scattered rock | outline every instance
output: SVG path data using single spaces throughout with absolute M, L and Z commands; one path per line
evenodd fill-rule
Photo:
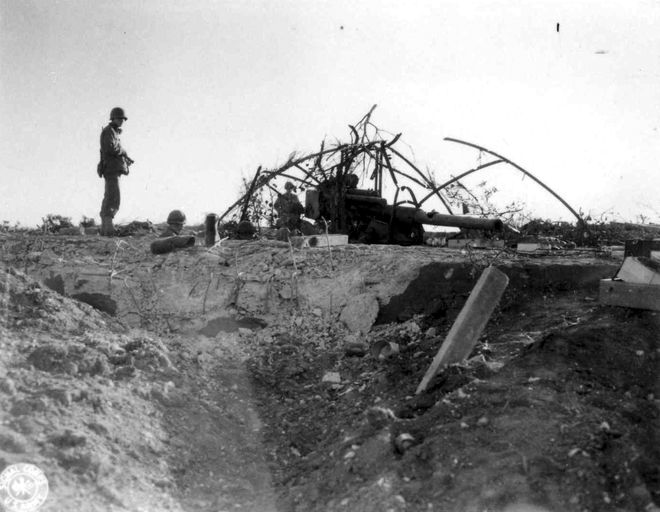
M 323 375 L 322 382 L 327 383 L 336 384 L 340 384 L 341 382 L 341 378 L 339 373 L 337 372 L 327 372 Z
M 65 449 L 56 452 L 55 456 L 61 466 L 78 474 L 88 474 L 93 477 L 98 476 L 104 469 L 107 465 L 105 458 L 98 454 L 87 450 L 75 449 Z
M 89 370 L 89 374 L 93 376 L 98 375 L 102 376 L 106 376 L 110 374 L 111 370 L 108 360 L 105 356 L 100 356 L 95 359 Z
M 106 436 L 110 433 L 109 432 L 108 428 L 103 424 L 99 422 L 93 421 L 86 424 L 88 428 L 97 434 L 102 436 Z
M 43 345 L 36 348 L 27 358 L 28 362 L 38 369 L 43 371 L 52 372 L 58 372 L 63 371 L 65 362 L 66 362 L 69 355 L 67 349 L 61 346 L 49 345 Z
M 30 414 L 37 411 L 46 411 L 48 408 L 47 400 L 42 397 L 35 399 L 28 399 L 22 400 L 15 402 L 11 410 L 11 414 L 18 416 L 23 415 Z
M 357 332 L 368 333 L 376 320 L 379 310 L 379 304 L 376 295 L 371 293 L 365 293 L 351 297 L 341 312 L 340 319 L 347 327 L 350 331 Z
M 87 442 L 87 437 L 81 433 L 77 433 L 71 430 L 67 429 L 62 433 L 53 435 L 49 439 L 51 443 L 59 448 L 69 448 L 73 447 L 84 446 Z
M 279 295 L 282 299 L 286 300 L 290 300 L 293 296 L 293 293 L 291 287 L 287 284 L 286 284 L 280 289 L 279 294 Z
M 375 429 L 382 429 L 392 421 L 397 419 L 394 413 L 391 409 L 375 406 L 368 408 L 365 413 L 368 424 Z
M 27 440 L 20 434 L 6 427 L 0 426 L 0 450 L 11 453 L 25 453 L 28 445 Z
M 46 395 L 52 398 L 61 404 L 67 407 L 72 404 L 72 394 L 70 390 L 63 388 L 52 388 L 45 391 Z
M 7 377 L 2 377 L 4 378 L 0 378 L 0 391 L 12 396 L 16 394 L 16 386 L 14 382 L 11 378 Z

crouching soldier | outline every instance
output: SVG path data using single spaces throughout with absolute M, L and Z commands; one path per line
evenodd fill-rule
M 169 213 L 167 220 L 167 225 L 164 229 L 160 235 L 161 238 L 166 237 L 176 236 L 180 235 L 186 220 L 185 214 L 180 210 L 174 210 Z
M 278 197 L 274 204 L 274 207 L 278 214 L 278 219 L 275 227 L 288 229 L 291 234 L 297 234 L 301 227 L 301 216 L 305 210 L 297 196 L 294 192 L 295 188 L 292 182 L 287 181 L 285 185 L 286 192 Z

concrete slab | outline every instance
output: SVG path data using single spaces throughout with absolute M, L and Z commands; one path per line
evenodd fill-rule
M 616 280 L 621 280 L 628 283 L 647 284 L 653 284 L 660 285 L 660 264 L 649 258 L 637 257 L 626 257 L 616 276 Z
M 637 309 L 660 311 L 660 285 L 641 284 L 637 283 L 631 283 L 609 279 L 600 280 L 599 303 L 606 305 L 626 307 Z

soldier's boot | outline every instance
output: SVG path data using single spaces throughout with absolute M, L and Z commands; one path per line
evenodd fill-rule
M 112 217 L 102 217 L 102 223 L 100 232 L 101 236 L 106 236 L 110 237 L 114 236 L 114 230 L 113 221 Z

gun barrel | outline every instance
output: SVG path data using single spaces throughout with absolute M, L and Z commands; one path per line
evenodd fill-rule
M 422 224 L 453 227 L 493 231 L 503 231 L 504 225 L 500 219 L 494 218 L 481 218 L 459 215 L 450 215 L 433 212 L 426 212 L 421 209 L 410 207 L 395 207 L 395 217 L 400 220 Z

